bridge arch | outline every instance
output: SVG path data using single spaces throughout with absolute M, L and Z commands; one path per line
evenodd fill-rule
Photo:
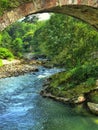
M 60 13 L 69 15 L 75 17 L 84 21 L 88 23 L 98 30 L 98 0 L 92 0 L 94 1 L 90 0 L 32 0 L 32 2 L 28 2 L 27 4 L 27 0 L 25 4 L 25 2 L 21 5 L 16 8 L 12 9 L 9 11 L 5 11 L 1 17 L 0 15 L 0 31 L 4 30 L 6 27 L 13 23 L 21 18 L 22 18 L 26 16 L 34 13 L 49 12 Z

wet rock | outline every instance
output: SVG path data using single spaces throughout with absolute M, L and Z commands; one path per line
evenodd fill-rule
M 65 102 L 69 102 L 70 99 L 68 98 L 55 96 L 53 94 L 49 93 L 44 89 L 45 90 L 43 90 L 39 93 L 44 97 L 51 98 L 58 101 L 65 103 Z
M 83 103 L 86 99 L 83 94 L 77 97 L 72 99 L 72 102 L 76 104 L 78 104 Z
M 98 115 L 98 104 L 92 103 L 93 102 L 88 102 L 87 105 L 89 109 L 93 114 Z

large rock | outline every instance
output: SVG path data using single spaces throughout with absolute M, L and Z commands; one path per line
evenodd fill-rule
M 87 105 L 90 111 L 94 114 L 98 115 L 98 104 L 93 103 L 89 102 L 88 101 Z
M 72 99 L 72 103 L 79 104 L 83 103 L 83 101 L 84 103 L 86 99 L 84 95 L 82 94 Z

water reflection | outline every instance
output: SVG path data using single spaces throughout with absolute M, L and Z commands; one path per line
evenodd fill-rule
M 69 107 L 70 106 L 66 105 L 56 102 L 50 99 L 42 98 L 39 93 L 42 88 L 42 86 L 46 77 L 50 75 L 59 71 L 60 70 L 54 69 L 50 69 L 40 68 L 40 72 L 36 72 L 35 74 L 26 74 L 22 76 L 8 78 L 4 79 L 0 79 L 0 130 L 93 130 L 91 129 L 96 130 L 98 129 L 98 117 L 95 117 L 90 115 L 86 115 L 80 112 L 77 112 L 78 109 Z

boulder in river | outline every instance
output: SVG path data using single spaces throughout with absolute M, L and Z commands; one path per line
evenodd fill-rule
M 79 104 L 83 103 L 86 99 L 83 94 L 80 95 L 72 99 L 72 103 Z
M 87 105 L 90 111 L 94 114 L 98 115 L 98 104 L 90 102 L 88 102 Z

